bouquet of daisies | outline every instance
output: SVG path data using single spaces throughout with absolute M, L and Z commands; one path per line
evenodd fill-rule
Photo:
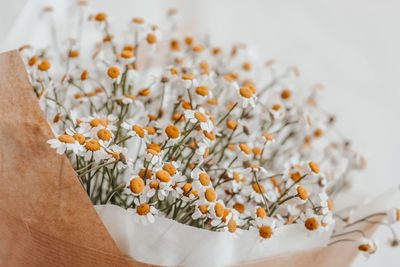
M 132 19 L 125 29 L 113 29 L 105 13 L 83 12 L 78 35 L 82 38 L 69 38 L 61 45 L 40 48 L 27 45 L 20 48 L 20 53 L 25 61 L 31 82 L 42 109 L 54 132 L 55 138 L 47 141 L 58 153 L 67 155 L 80 181 L 111 234 L 128 255 L 151 264 L 176 265 L 225 265 L 268 257 L 284 253 L 313 247 L 308 242 L 320 247 L 344 241 L 355 241 L 355 247 L 366 254 L 374 254 L 376 243 L 366 238 L 359 225 L 370 219 L 384 217 L 392 223 L 400 220 L 400 212 L 398 208 L 370 213 L 354 221 L 348 211 L 335 211 L 333 200 L 347 185 L 352 174 L 365 167 L 365 160 L 351 148 L 350 142 L 335 128 L 335 118 L 318 105 L 318 95 L 322 89 L 321 85 L 306 86 L 298 79 L 299 71 L 294 67 L 283 67 L 273 61 L 261 62 L 252 58 L 245 45 L 235 45 L 231 48 L 219 47 L 207 39 L 184 35 L 177 31 L 176 10 L 169 10 L 166 24 L 160 27 L 138 17 Z M 44 15 L 51 15 L 51 8 L 45 8 Z M 76 8 L 84 9 L 84 3 L 80 2 Z M 171 256 L 178 248 L 184 252 Z M 204 252 L 213 256 L 205 260 Z M 215 248 L 222 253 L 211 253 Z M 352 234 L 357 234 L 355 238 L 347 238 Z M 294 248 L 292 242 L 299 242 Z

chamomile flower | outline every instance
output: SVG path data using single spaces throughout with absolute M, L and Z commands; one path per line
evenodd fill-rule
M 210 207 L 209 205 L 200 205 L 196 204 L 195 207 L 195 209 L 192 215 L 192 219 L 194 220 L 203 219 L 203 220 L 207 218 L 207 214 Z
M 195 124 L 198 123 L 203 131 L 211 132 L 212 131 L 214 127 L 213 123 L 210 119 L 209 116 L 206 115 L 204 110 L 205 109 L 201 108 L 198 110 L 186 110 L 184 111 L 185 117 L 186 119 Z
M 255 103 L 257 99 L 257 97 L 251 88 L 247 86 L 245 86 L 237 89 L 236 92 L 237 96 L 236 97 L 237 102 L 239 102 L 243 108 L 245 108 L 249 106 L 254 107 L 255 107 Z
M 149 204 L 145 202 L 142 202 L 138 199 L 140 198 L 135 198 L 134 201 L 136 208 L 134 208 L 134 213 L 140 216 L 139 218 L 142 223 L 145 224 L 149 223 L 153 223 L 155 222 L 155 218 L 154 215 L 158 214 L 158 210 L 152 205 Z
M 191 173 L 191 177 L 193 180 L 192 185 L 194 190 L 198 191 L 200 191 L 198 192 L 206 190 L 204 189 L 211 186 L 211 180 L 208 174 L 200 169 L 199 168 L 195 168 Z
M 82 153 L 86 161 L 93 159 L 96 163 L 102 160 L 107 159 L 108 155 L 104 148 L 104 144 L 102 140 L 90 139 L 91 140 L 87 140 L 83 146 L 83 148 L 84 148 Z
M 377 244 L 371 239 L 363 238 L 357 242 L 357 249 L 362 252 L 364 256 L 368 257 L 376 252 L 377 248 Z
M 52 148 L 56 149 L 56 150 L 58 154 L 62 154 L 66 152 L 67 151 L 72 151 L 76 154 L 79 154 L 83 149 L 81 144 L 73 136 L 66 134 L 62 134 L 57 137 L 57 138 L 49 140 L 47 142 L 51 147 Z M 78 138 L 78 136 L 75 137 Z
M 127 120 L 121 124 L 121 127 L 128 130 L 128 135 L 133 137 L 136 139 L 140 140 L 144 138 L 145 138 L 145 131 L 142 126 L 141 127 L 138 123 L 137 125 L 134 120 L 130 119 Z
M 309 231 L 316 231 L 321 230 L 321 216 L 315 214 L 313 210 L 311 209 L 307 209 L 305 212 L 300 215 L 300 217 L 304 223 L 304 227 Z
M 256 223 L 258 229 L 258 233 L 260 237 L 260 241 L 263 241 L 272 237 L 274 234 L 276 227 L 276 221 L 275 219 L 271 217 L 266 216 L 261 220 L 257 220 Z

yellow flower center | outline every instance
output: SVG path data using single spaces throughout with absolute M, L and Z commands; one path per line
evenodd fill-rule
M 154 128 L 150 126 L 146 126 L 142 128 L 145 129 L 147 131 L 148 135 L 152 135 L 156 134 L 156 132 Z
M 193 46 L 192 50 L 195 52 L 199 52 L 203 51 L 203 46 L 201 45 L 197 45 Z
M 123 58 L 128 58 L 126 59 L 131 58 L 135 55 L 134 54 L 133 51 L 128 50 L 123 50 L 121 53 L 121 57 Z
M 333 207 L 333 204 L 331 199 L 328 199 L 327 201 L 327 205 L 329 210 L 332 211 Z
M 87 70 L 83 70 L 80 77 L 81 80 L 86 80 L 88 75 L 88 71 Z
M 251 66 L 249 62 L 244 62 L 246 63 L 243 63 L 242 67 L 244 70 L 249 71 L 251 68 Z
M 301 186 L 297 187 L 297 189 L 298 197 L 303 200 L 306 200 L 308 197 L 308 193 L 307 189 L 303 186 Z
M 206 205 L 199 205 L 198 207 L 200 211 L 202 214 L 206 214 L 207 212 L 208 206 Z
M 216 137 L 214 133 L 212 132 L 208 132 L 204 130 L 203 133 L 205 136 L 207 138 L 212 141 L 216 139 Z
M 185 42 L 187 45 L 191 45 L 193 42 L 193 38 L 191 37 L 187 37 L 185 38 Z
M 96 140 L 90 140 L 85 144 L 85 148 L 90 151 L 95 151 L 99 150 L 101 146 L 99 142 Z
M 149 184 L 150 188 L 155 189 L 157 189 L 159 184 L 157 181 L 151 181 Z
M 119 71 L 118 67 L 113 66 L 109 68 L 107 72 L 108 76 L 113 79 L 118 78 L 118 77 L 120 73 L 120 69 Z
M 123 96 L 130 99 L 134 101 L 136 100 L 136 97 L 132 95 L 128 94 L 124 94 Z
M 216 193 L 213 188 L 207 188 L 205 192 L 205 197 L 207 201 L 211 202 L 215 201 L 216 197 Z
M 81 134 L 77 133 L 73 135 L 73 137 L 77 142 L 78 140 L 79 144 L 83 145 L 84 144 L 86 140 L 84 136 Z
M 37 60 L 38 60 L 38 56 L 34 56 L 30 58 L 28 62 L 29 67 L 30 66 L 34 66 L 32 65 L 36 64 Z
M 317 163 L 313 161 L 310 161 L 308 164 L 310 168 L 312 171 L 313 172 L 317 174 L 318 172 L 319 174 L 320 169 Z
M 271 237 L 272 233 L 272 230 L 270 226 L 269 226 L 264 225 L 259 228 L 259 234 L 261 237 L 266 239 Z
M 143 178 L 135 177 L 130 182 L 130 190 L 135 194 L 139 194 L 143 191 L 144 187 L 144 183 L 142 179 Z
M 370 250 L 370 245 L 366 244 L 362 244 L 358 246 L 358 249 L 361 251 L 366 252 Z
M 282 107 L 278 104 L 276 104 L 272 106 L 272 110 L 277 111 Z
M 183 187 L 182 185 L 182 189 L 185 196 L 187 196 L 191 194 L 195 196 L 196 197 L 198 196 L 196 191 L 194 190 L 192 190 L 192 184 L 190 183 L 186 183 Z
M 150 149 L 158 152 L 159 153 L 161 152 L 161 148 L 160 145 L 156 144 L 149 144 L 147 147 L 147 149 Z
M 42 60 L 40 64 L 38 65 L 38 69 L 42 71 L 47 71 L 50 67 L 51 65 L 49 61 L 47 60 Z
M 195 111 L 194 116 L 199 122 L 205 122 L 207 121 L 207 117 L 202 113 L 200 112 L 196 112 Z
M 156 178 L 160 180 L 161 182 L 165 182 L 166 183 L 170 181 L 171 177 L 169 173 L 167 171 L 163 170 L 160 170 L 156 172 Z
M 143 128 L 141 126 L 137 125 L 133 125 L 132 128 L 133 131 L 141 138 L 143 138 L 145 133 L 144 132 Z
M 97 15 L 96 13 L 95 20 L 98 21 L 104 21 L 106 19 L 107 15 L 104 13 L 98 13 Z
M 251 151 L 250 149 L 246 144 L 242 143 L 243 144 L 239 144 L 239 147 L 245 154 L 250 155 Z
M 157 156 L 158 154 L 158 152 L 152 149 L 149 149 L 149 147 L 146 151 L 147 153 L 153 155 L 153 156 Z
M 240 95 L 245 98 L 251 98 L 253 94 L 250 88 L 245 86 L 246 87 L 241 87 L 240 90 Z
M 138 174 L 141 178 L 144 178 L 146 174 L 146 179 L 150 179 L 152 176 L 152 171 L 148 169 L 147 168 L 147 172 L 146 173 L 146 169 L 141 169 Z
M 148 88 L 144 88 L 140 90 L 139 89 L 138 95 L 143 96 L 148 96 L 150 94 L 150 90 Z
M 75 140 L 72 136 L 64 134 L 62 136 L 61 134 L 58 138 L 59 141 L 65 143 L 75 143 Z
M 104 141 L 106 141 L 110 140 L 112 136 L 110 131 L 106 129 L 100 129 L 97 133 L 98 138 Z
M 226 125 L 229 129 L 233 130 L 236 129 L 237 125 L 236 121 L 232 120 L 228 120 L 226 121 Z
M 238 173 L 237 172 L 233 172 L 233 178 L 238 184 L 240 181 L 240 177 Z
M 133 19 L 132 22 L 139 24 L 143 24 L 144 22 L 145 21 L 141 18 L 137 17 Z
M 208 186 L 210 183 L 210 177 L 205 173 L 200 173 L 199 175 L 199 179 L 200 183 L 204 186 Z
M 289 99 L 291 96 L 291 91 L 287 89 L 286 89 L 282 91 L 281 94 L 281 98 L 287 100 L 285 99 Z
M 264 189 L 263 186 L 256 183 L 253 183 L 252 186 L 253 190 L 257 193 L 260 194 L 261 192 L 264 193 Z
M 90 122 L 90 126 L 92 127 L 96 127 L 100 125 L 104 126 L 105 128 L 107 125 L 107 124 L 106 120 L 100 118 L 96 118 L 94 119 Z
M 233 206 L 233 208 L 239 212 L 241 215 L 244 211 L 244 205 L 240 203 L 235 203 Z
M 194 75 L 192 74 L 183 74 L 182 77 L 183 80 L 193 80 L 194 79 Z
M 171 116 L 171 120 L 173 121 L 180 122 L 185 121 L 185 117 L 184 114 L 176 113 L 175 113 Z
M 69 50 L 69 56 L 70 58 L 74 58 L 79 56 L 79 51 L 75 50 L 71 50 L 70 52 Z
M 164 163 L 163 170 L 164 170 L 168 172 L 171 176 L 175 175 L 176 171 L 176 169 L 174 165 L 170 163 L 166 163 L 165 165 Z
M 217 105 L 218 102 L 217 101 L 214 97 L 213 99 L 208 99 L 207 102 L 208 104 L 213 105 Z
M 204 154 L 203 155 L 203 159 L 207 158 L 208 155 L 210 150 L 208 146 L 205 150 Z
M 195 92 L 199 95 L 204 96 L 208 95 L 209 91 L 209 88 L 206 86 L 198 86 L 195 90 Z
M 305 224 L 304 224 L 306 228 L 307 229 L 311 231 L 313 231 L 317 229 L 319 225 L 318 221 L 314 218 L 308 218 L 307 220 L 306 218 Z
M 228 223 L 228 230 L 230 233 L 234 233 L 235 232 L 237 227 L 236 222 L 232 219 L 230 219 Z
M 174 51 L 179 51 L 180 47 L 179 46 L 179 42 L 176 40 L 171 40 L 170 45 L 170 49 Z
M 260 207 L 258 207 L 256 211 L 256 216 L 259 218 L 264 218 L 267 214 L 265 210 L 266 209 L 264 209 Z
M 262 136 L 268 141 L 272 141 L 273 140 L 273 136 L 272 135 L 267 133 L 263 133 Z
M 224 209 L 223 205 L 217 202 L 214 207 L 215 215 L 218 217 L 222 217 L 224 213 Z
M 295 182 L 296 182 L 300 179 L 301 175 L 299 172 L 293 172 L 295 173 L 290 173 L 289 175 L 291 179 Z
M 148 214 L 150 211 L 150 206 L 148 204 L 144 203 L 140 204 L 136 209 L 137 213 L 138 214 L 142 216 Z
M 191 109 L 191 105 L 190 102 L 182 102 L 182 108 L 187 110 Z
M 317 128 L 314 132 L 314 137 L 318 137 L 322 136 L 323 132 L 322 130 L 318 128 L 318 130 Z
M 178 138 L 180 133 L 179 134 L 179 129 L 174 125 L 169 125 L 165 128 L 165 132 L 168 137 L 169 138 L 174 139 Z
M 149 33 L 146 38 L 147 42 L 150 44 L 154 44 L 157 40 L 156 36 L 154 34 L 150 33 Z
M 252 150 L 253 154 L 256 155 L 261 155 L 262 151 L 263 150 L 259 147 L 254 147 Z

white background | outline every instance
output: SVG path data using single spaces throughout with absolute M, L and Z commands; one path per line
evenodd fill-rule
M 364 155 L 368 162 L 368 168 L 360 176 L 357 181 L 358 190 L 374 195 L 384 192 L 386 188 L 399 185 L 400 146 L 400 1 L 367 0 L 359 1 L 270 1 L 252 0 L 240 1 L 236 0 L 162 1 L 139 1 L 135 0 L 105 1 L 91 1 L 94 6 L 116 18 L 127 20 L 134 16 L 142 16 L 156 23 L 161 22 L 167 8 L 178 7 L 182 15 L 182 21 L 195 25 L 193 31 L 197 33 L 209 32 L 216 43 L 244 42 L 257 51 L 262 59 L 275 59 L 285 64 L 298 66 L 304 79 L 323 83 L 325 87 L 324 97 L 322 102 L 326 109 L 337 115 L 339 128 L 352 140 L 354 147 Z M 388 229 L 381 228 L 375 237 L 381 244 L 376 255 L 367 261 L 362 257 L 357 258 L 352 266 L 399 266 L 400 248 L 389 248 L 387 244 L 389 233 Z M 0 0 L 0 47 L 4 50 L 12 47 L 1 47 L 1 41 L 10 28 L 27 1 L 23 0 Z M 117 7 L 117 3 L 125 4 L 124 8 Z

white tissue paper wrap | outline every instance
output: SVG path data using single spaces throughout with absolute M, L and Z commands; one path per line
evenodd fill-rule
M 243 231 L 239 230 L 234 234 L 227 232 L 214 232 L 182 224 L 170 219 L 156 216 L 153 224 L 147 223 L 145 226 L 131 208 L 127 210 L 115 205 L 96 205 L 95 207 L 101 219 L 122 252 L 138 261 L 146 263 L 167 266 L 225 266 L 256 261 L 313 249 L 324 247 L 328 245 L 334 225 L 326 231 L 318 232 L 311 232 L 306 230 L 303 224 L 292 224 L 277 228 L 271 238 L 262 241 L 257 230 Z M 364 204 L 352 212 L 351 221 L 355 221 L 373 213 L 383 212 L 400 204 L 400 189 L 396 186 L 377 197 L 368 199 L 365 195 L 350 192 L 338 197 L 347 202 L 336 209 L 347 210 L 350 206 L 354 208 L 354 204 Z
M 123 253 L 141 262 L 166 266 L 224 266 L 264 259 L 269 257 L 322 247 L 327 245 L 332 231 L 314 232 L 306 231 L 302 224 L 293 224 L 277 229 L 272 237 L 266 240 L 262 241 L 257 231 L 237 231 L 235 235 L 228 232 L 215 232 L 182 224 L 170 219 L 156 216 L 154 223 L 145 225 L 139 220 L 139 216 L 130 209 L 126 210 L 118 206 L 112 205 L 97 205 L 95 207 L 100 217 L 113 238 Z

